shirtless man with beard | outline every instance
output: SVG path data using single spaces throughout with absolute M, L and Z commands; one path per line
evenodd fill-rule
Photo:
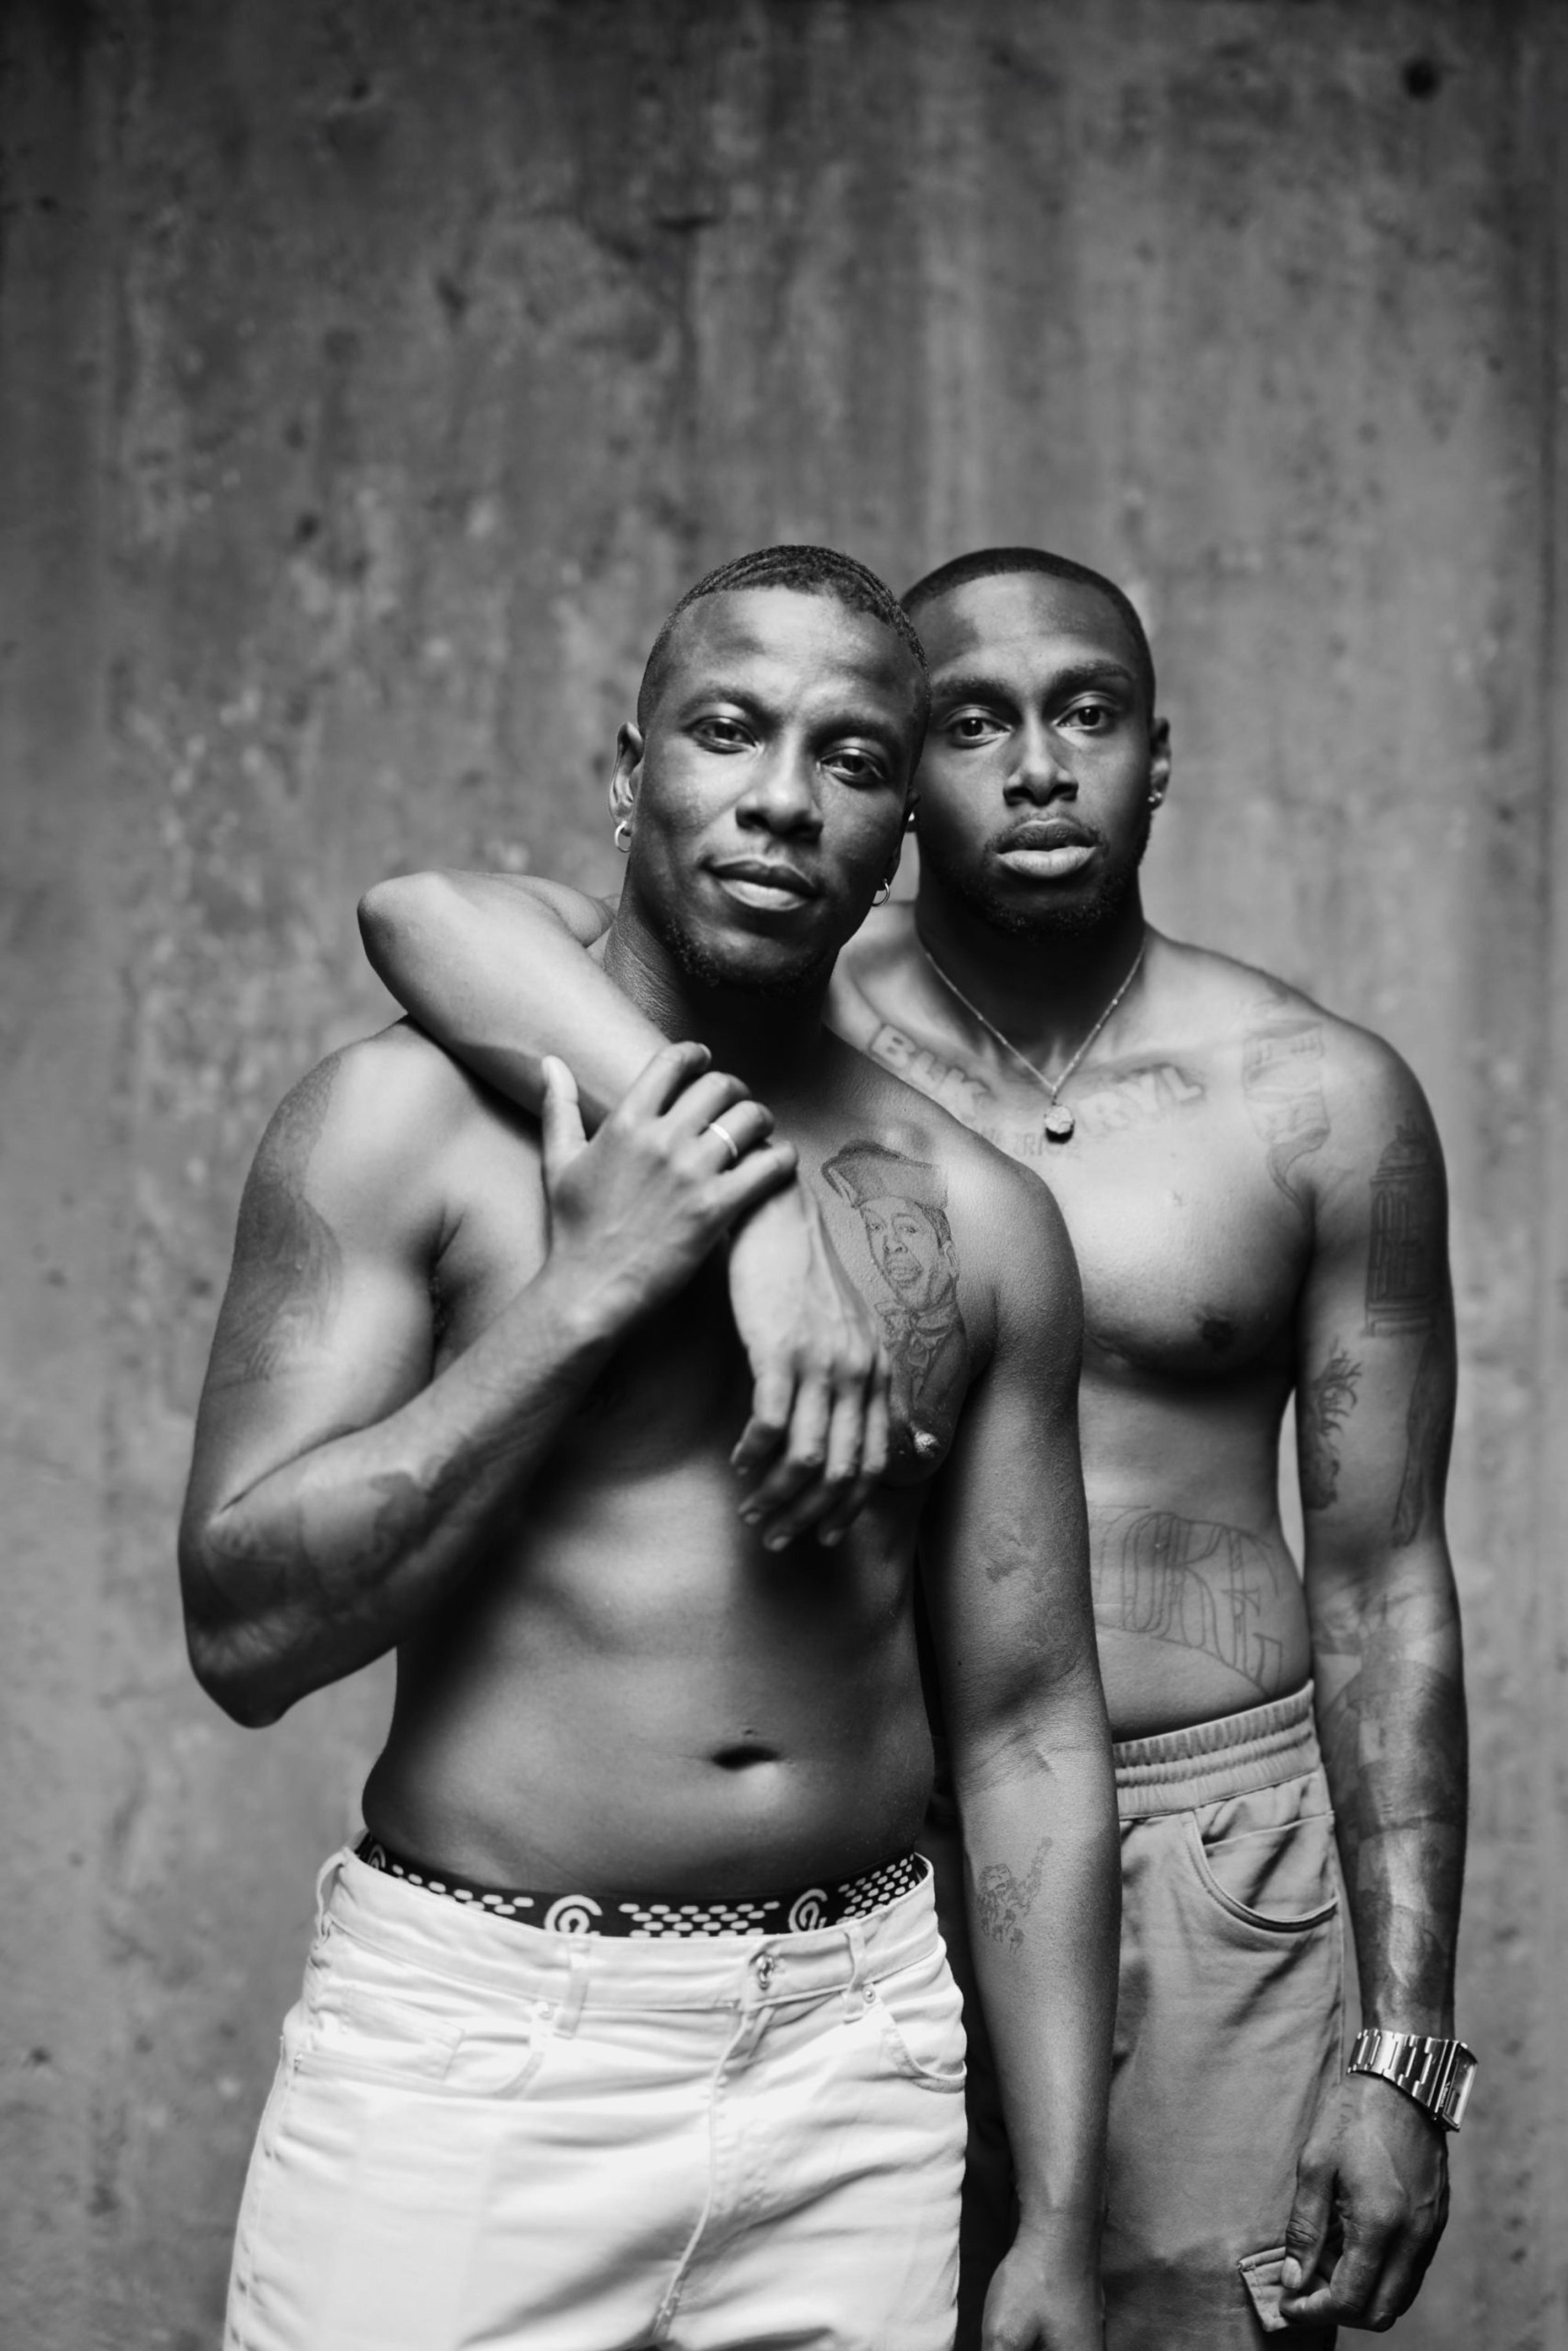
M 881 582 L 828 550 L 781 549 L 731 564 L 685 598 L 657 642 L 614 770 L 628 884 L 600 954 L 611 998 L 656 1050 L 589 1143 L 568 1071 L 550 1064 L 541 1128 L 405 1024 L 336 1055 L 294 1090 L 257 1152 L 201 1409 L 180 1554 L 192 1663 L 223 1706 L 253 1725 L 396 1646 L 394 1719 L 363 1795 L 367 1839 L 324 1869 L 319 1928 L 253 2158 L 237 2233 L 225 2340 L 231 2351 L 605 2351 L 626 2348 L 949 2351 L 963 2146 L 963 2028 L 917 1838 L 932 1778 L 912 1608 L 917 1556 L 940 1645 L 985 2015 L 1006 2069 L 1021 2214 L 987 2312 L 993 2351 L 1100 2351 L 1097 2232 L 1117 1893 L 1113 1782 L 1096 1656 L 1075 1415 L 1081 1313 L 1072 1255 L 1049 1197 L 1005 1158 L 821 1026 L 834 956 L 897 862 L 928 696 L 917 637 Z M 749 1395 L 722 1244 L 762 1198 L 798 1182 L 814 1193 L 846 1278 L 888 1306 L 901 1420 L 890 1447 L 849 1413 L 857 1461 L 879 1472 L 852 1526 L 798 1541 L 766 1485 L 735 1476 Z M 792 1137 L 770 1143 L 764 1091 Z
M 905 598 L 928 652 L 934 707 L 918 781 L 919 898 L 874 917 L 840 961 L 827 1016 L 840 1033 L 1043 1176 L 1063 1207 L 1082 1272 L 1087 1327 L 1081 1406 L 1099 1647 L 1119 1767 L 1124 1915 L 1104 2262 L 1109 2351 L 1249 2351 L 1265 2338 L 1323 2346 L 1336 2322 L 1381 2330 L 1410 2304 L 1443 2228 L 1448 2193 L 1443 2124 L 1458 2120 L 1469 2058 L 1452 2039 L 1453 1973 L 1466 1821 L 1465 1724 L 1458 1610 L 1441 1512 L 1456 1380 L 1442 1155 L 1421 1090 L 1388 1046 L 1262 973 L 1147 927 L 1137 872 L 1172 767 L 1143 626 L 1111 581 L 1040 550 L 1001 549 L 943 566 Z M 404 1002 L 457 1052 L 524 1071 L 546 1049 L 567 1050 L 604 1084 L 644 1056 L 649 1038 L 607 1017 L 606 992 L 576 946 L 603 927 L 603 909 L 569 893 L 483 877 L 421 877 L 380 886 L 364 909 L 372 960 Z M 961 2344 L 975 2342 L 984 2282 L 1007 2236 L 1006 2151 L 979 2032 L 973 2032 Z M 1278 1518 L 1278 1431 L 1294 1393 L 1306 1544 L 1298 1570 Z M 1350 2073 L 1342 2034 L 1342 1896 L 1334 1826 L 1366 2023 L 1389 2038 L 1357 2043 Z M 943 1918 L 961 1973 L 963 1925 L 950 1892 Z

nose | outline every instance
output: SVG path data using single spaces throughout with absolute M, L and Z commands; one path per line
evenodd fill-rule
M 742 827 L 764 830 L 779 838 L 815 839 L 822 831 L 823 820 L 815 765 L 805 747 L 782 743 L 769 749 L 753 770 L 735 813 Z
M 1070 768 L 1063 762 L 1055 732 L 1039 717 L 1030 717 L 1020 732 L 1014 761 L 1004 787 L 1004 797 L 1009 802 L 1028 801 L 1044 805 L 1058 797 L 1075 796 L 1076 785 Z

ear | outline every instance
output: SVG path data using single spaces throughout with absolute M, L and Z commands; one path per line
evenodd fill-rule
M 634 723 L 625 721 L 618 731 L 616 758 L 609 789 L 609 802 L 612 818 L 618 825 L 624 821 L 629 826 L 634 815 L 645 746 L 643 735 Z
M 1150 734 L 1151 753 L 1148 785 L 1149 798 L 1156 809 L 1164 801 L 1169 788 L 1172 771 L 1172 754 L 1169 724 L 1165 718 L 1158 718 L 1153 724 Z

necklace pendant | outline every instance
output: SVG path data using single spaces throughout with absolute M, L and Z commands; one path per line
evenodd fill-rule
M 1075 1118 L 1070 1108 L 1062 1103 L 1054 1103 L 1045 1113 L 1043 1128 L 1047 1138 L 1054 1143 L 1064 1144 L 1072 1138 L 1075 1128 Z

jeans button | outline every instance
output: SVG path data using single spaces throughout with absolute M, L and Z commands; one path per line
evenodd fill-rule
M 765 1949 L 759 1955 L 756 1964 L 757 1974 L 760 1985 L 764 1991 L 770 1988 L 776 1969 L 777 1963 L 773 1954 Z

